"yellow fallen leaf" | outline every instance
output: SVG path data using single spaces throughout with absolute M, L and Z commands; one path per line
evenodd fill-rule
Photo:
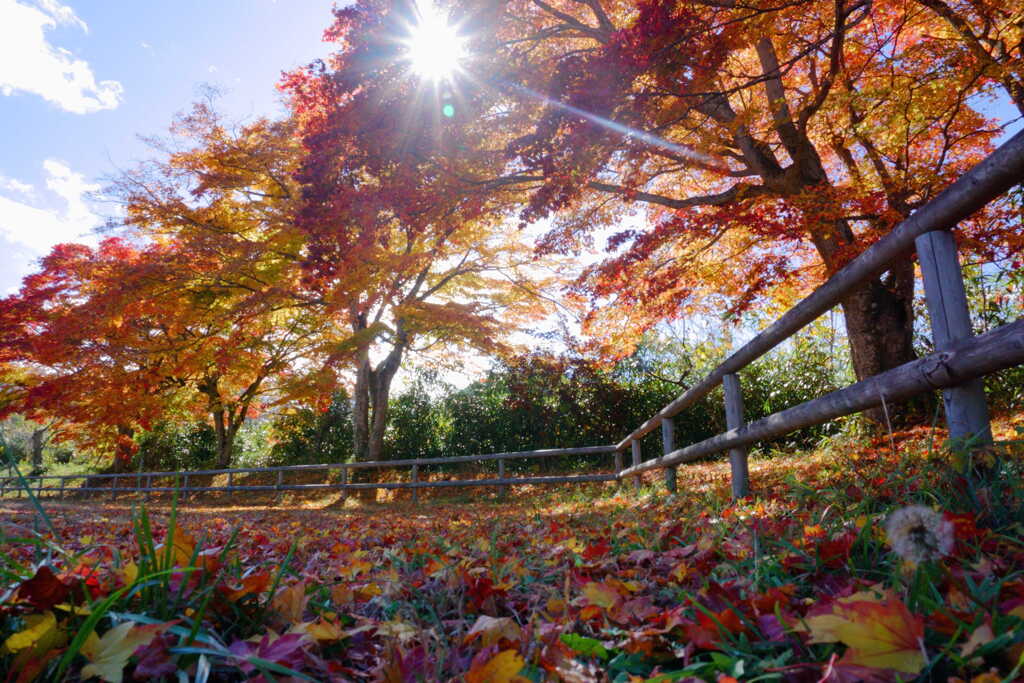
M 282 619 L 293 624 L 302 622 L 302 617 L 309 599 L 305 594 L 306 588 L 305 582 L 300 582 L 280 590 L 271 601 L 271 608 L 278 612 Z
M 514 650 L 506 650 L 499 653 L 483 664 L 471 666 L 466 675 L 466 683 L 517 683 L 527 680 L 517 675 L 525 665 L 524 659 Z
M 30 615 L 24 618 L 25 628 L 7 638 L 4 642 L 3 649 L 5 653 L 15 653 L 29 648 L 33 648 L 41 653 L 58 646 L 67 640 L 67 634 L 60 629 L 54 613 L 50 610 L 42 614 Z
M 970 657 L 975 651 L 994 640 L 995 635 L 990 624 L 984 622 L 974 631 L 966 643 L 962 647 L 960 656 L 966 659 Z
M 926 663 L 923 647 L 924 625 L 920 617 L 911 613 L 902 601 L 889 591 L 880 598 L 869 591 L 836 601 L 831 613 L 809 617 L 805 620 L 813 642 L 843 642 L 848 648 L 841 661 L 848 664 L 891 670 L 912 674 L 918 674 Z
M 486 648 L 499 643 L 503 639 L 511 643 L 519 643 L 522 637 L 521 630 L 514 620 L 508 617 L 496 618 L 481 614 L 464 638 L 464 644 L 469 644 L 478 639 L 482 648 Z
M 81 673 L 83 679 L 95 676 L 109 683 L 121 683 L 125 666 L 134 651 L 141 646 L 147 645 L 154 637 L 170 626 L 162 624 L 141 626 L 132 622 L 126 622 L 115 627 L 99 638 L 93 630 L 80 650 L 90 663 L 84 666 Z
M 618 592 L 609 586 L 602 583 L 588 582 L 583 589 L 583 594 L 588 604 L 604 608 L 605 609 L 610 609 L 620 600 L 620 596 Z
M 130 562 L 120 569 L 120 573 L 125 585 L 132 586 L 137 580 L 139 571 L 136 562 Z

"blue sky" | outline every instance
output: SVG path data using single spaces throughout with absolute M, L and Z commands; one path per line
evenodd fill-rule
M 320 36 L 331 20 L 331 0 L 190 0 L 129 2 L 122 0 L 0 0 L 0 296 L 12 291 L 53 243 L 80 239 L 100 222 L 103 208 L 90 203 L 85 196 L 118 170 L 150 155 L 138 135 L 164 134 L 174 115 L 196 99 L 205 82 L 228 90 L 220 105 L 233 120 L 280 111 L 275 85 L 282 71 L 306 63 L 329 52 Z

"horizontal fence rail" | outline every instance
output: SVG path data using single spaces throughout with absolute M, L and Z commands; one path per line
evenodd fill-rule
M 778 437 L 804 427 L 815 425 L 889 402 L 899 402 L 924 392 L 957 386 L 969 380 L 1024 363 L 1024 320 L 1018 320 L 990 332 L 963 342 L 955 349 L 930 355 L 844 388 L 694 444 L 675 450 L 659 458 L 647 461 L 621 472 L 623 477 L 649 470 L 697 460 L 728 449 L 746 446 L 756 442 Z
M 415 498 L 418 489 L 488 486 L 540 485 L 616 481 L 618 473 L 553 476 L 505 476 L 506 461 L 570 456 L 615 454 L 615 445 L 496 453 L 479 455 L 344 463 L 333 463 L 252 468 L 215 469 L 177 472 L 173 471 L 31 476 L 23 477 L 29 488 L 38 495 L 57 493 L 60 497 L 82 493 L 151 493 L 272 492 L 329 490 L 412 489 Z M 484 479 L 418 480 L 419 466 L 498 461 L 498 476 Z M 365 482 L 350 482 L 349 472 L 353 470 L 402 468 L 411 467 L 411 481 Z M 327 475 L 336 469 L 341 475 L 340 482 L 290 484 L 283 481 L 284 474 L 299 472 L 323 472 Z M 276 484 L 259 484 L 233 483 L 236 475 L 275 474 L 279 476 Z M 224 475 L 229 477 L 229 485 L 189 486 L 189 480 L 198 477 Z M 18 478 L 10 477 L 0 483 L 0 494 L 22 491 Z M 178 485 L 153 483 L 161 479 L 175 479 Z M 84 481 L 85 486 L 69 486 L 67 482 Z M 97 482 L 111 482 L 105 486 L 90 485 Z M 123 485 L 131 481 L 135 485 Z

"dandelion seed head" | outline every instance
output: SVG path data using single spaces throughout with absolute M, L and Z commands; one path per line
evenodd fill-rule
M 954 542 L 954 531 L 953 524 L 936 511 L 924 506 L 909 506 L 893 511 L 886 520 L 885 527 L 888 541 L 894 552 L 906 561 L 916 565 L 923 562 L 936 560 L 947 555 L 952 551 Z

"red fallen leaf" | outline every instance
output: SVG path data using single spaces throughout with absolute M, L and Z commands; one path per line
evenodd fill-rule
M 727 634 L 739 634 L 746 630 L 739 615 L 729 607 L 721 611 L 706 613 L 702 610 L 697 610 L 697 622 L 686 625 L 685 630 L 688 638 L 695 645 L 703 649 L 717 649 L 719 644 Z
M 833 654 L 829 661 L 822 669 L 819 683 L 887 683 L 898 679 L 891 670 L 873 668 L 845 663 L 837 660 L 837 655 Z
M 39 610 L 46 610 L 67 600 L 70 592 L 70 587 L 58 579 L 49 567 L 44 565 L 38 568 L 34 576 L 21 584 L 18 590 L 18 596 Z
M 583 558 L 588 561 L 592 561 L 598 559 L 607 555 L 611 548 L 606 538 L 591 544 L 586 548 L 582 554 Z
M 133 654 L 138 660 L 133 673 L 133 679 L 139 681 L 158 680 L 172 675 L 179 669 L 168 649 L 177 645 L 177 637 L 161 634 L 147 644 L 137 648 Z
M 255 655 L 261 659 L 267 660 L 294 669 L 300 668 L 305 657 L 304 647 L 311 642 L 304 634 L 288 634 L 275 638 L 268 633 L 258 644 L 245 641 L 236 641 L 229 646 L 229 651 L 239 658 L 238 666 L 244 673 L 252 673 L 256 668 L 248 661 L 248 657 Z
M 975 516 L 967 513 L 954 514 L 945 511 L 942 516 L 953 525 L 954 535 L 957 541 L 970 542 L 975 542 L 987 535 L 988 531 L 977 527 Z
M 7 679 L 8 683 L 30 683 L 37 680 L 39 676 L 54 659 L 63 654 L 63 648 L 52 649 L 40 656 L 30 648 L 21 652 L 11 663 L 10 675 Z M 13 677 L 16 672 L 18 677 Z
M 825 566 L 831 568 L 838 568 L 844 565 L 849 557 L 850 551 L 857 537 L 856 533 L 852 531 L 847 531 L 828 540 L 821 542 L 818 547 L 818 554 L 820 559 Z
M 790 604 L 791 596 L 796 592 L 796 587 L 793 583 L 784 585 L 772 587 L 760 594 L 753 596 L 749 601 L 756 614 L 774 614 L 777 609 L 782 609 L 786 607 Z
M 250 575 L 242 579 L 240 588 L 236 589 L 227 589 L 227 596 L 230 601 L 235 602 L 248 595 L 257 594 L 261 593 L 267 589 L 270 583 L 271 577 L 269 572 L 264 571 Z

